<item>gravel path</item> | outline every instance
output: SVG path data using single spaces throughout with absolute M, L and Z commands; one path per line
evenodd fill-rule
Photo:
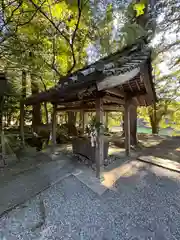
M 40 194 L 3 216 L 0 220 L 0 239 L 7 240 L 35 240 L 55 239 L 72 240 L 136 240 L 141 239 L 146 240 L 150 239 L 155 240 L 173 240 L 180 239 L 180 175 L 174 172 L 150 165 L 144 163 L 140 168 L 135 171 L 133 175 L 120 178 L 115 187 L 115 191 L 107 190 L 103 195 L 99 196 L 82 183 L 75 177 L 71 175 L 44 191 Z
M 67 159 L 66 160 L 54 161 L 52 161 L 48 163 L 35 168 L 29 170 L 18 176 L 16 176 L 12 178 L 10 178 L 10 181 L 4 182 L 0 182 L 0 189 L 1 193 L 0 198 L 0 216 L 8 209 L 10 209 L 17 205 L 26 201 L 40 192 L 48 187 L 52 185 L 60 179 L 69 174 L 73 171 L 74 167 L 73 165 L 69 163 Z

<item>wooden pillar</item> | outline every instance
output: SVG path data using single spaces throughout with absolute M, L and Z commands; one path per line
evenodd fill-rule
M 88 123 L 88 116 L 87 112 L 84 111 L 84 126 L 83 127 L 85 131 L 86 124 Z
M 68 123 L 68 114 L 69 113 L 65 112 L 65 123 Z
M 126 156 L 129 156 L 130 154 L 130 103 L 127 99 L 125 102 L 124 111 L 124 123 L 125 139 L 125 148 Z
M 56 116 L 57 110 L 56 112 L 57 108 L 57 105 L 54 104 L 53 106 L 52 121 L 52 142 L 53 148 L 56 144 L 56 129 L 57 121 Z
M 103 129 L 101 126 L 98 132 L 96 144 L 96 177 L 100 178 L 101 176 L 101 172 L 103 171 L 104 165 L 104 136 Z M 97 100 L 96 98 L 96 121 L 99 123 L 103 124 L 103 100 L 102 98 L 98 98 Z
M 105 114 L 105 126 L 108 131 L 108 122 L 109 124 L 108 117 L 108 111 L 106 111 Z
M 80 127 L 84 135 L 85 125 L 85 115 L 84 110 L 81 110 L 80 113 Z

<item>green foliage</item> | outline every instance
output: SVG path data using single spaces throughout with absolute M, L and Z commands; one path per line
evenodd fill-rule
M 138 17 L 144 14 L 145 6 L 145 4 L 141 2 L 137 3 L 135 3 L 133 7 L 133 8 L 136 12 L 136 17 Z
M 104 129 L 104 125 L 98 121 L 97 120 L 95 116 L 94 115 L 89 123 L 90 127 L 90 131 L 94 132 L 93 131 L 95 130 L 99 133 L 101 129 Z
M 45 1 L 41 3 L 33 0 L 26 3 L 17 0 L 12 3 L 8 0 L 4 6 L 1 2 L 0 10 L 3 15 L 4 26 L 2 24 L 1 32 L 0 51 L 1 71 L 6 71 L 8 76 L 10 89 L 7 94 L 4 109 L 4 114 L 10 114 L 12 118 L 19 118 L 19 103 L 21 96 L 21 74 L 24 69 L 28 74 L 27 84 L 26 88 L 27 94 L 31 94 L 31 79 L 28 77 L 33 74 L 33 78 L 39 90 L 46 90 L 54 85 L 58 81 L 61 76 L 66 75 L 68 71 L 72 71 L 83 66 L 86 62 L 87 57 L 86 48 L 91 41 L 88 35 L 89 33 L 89 23 L 91 16 L 91 11 L 88 12 L 88 3 L 84 7 L 81 0 L 80 10 L 77 6 L 71 6 L 64 1 L 54 3 L 54 1 Z M 79 14 L 82 12 L 89 14 L 87 15 Z M 5 29 L 6 29 L 7 34 L 3 34 Z
M 116 126 L 120 126 L 122 122 L 123 118 L 122 119 L 123 116 L 121 112 L 110 112 L 108 113 L 109 125 L 108 123 L 109 127 Z
M 91 2 L 86 0 L 80 1 L 69 0 L 57 1 L 51 0 L 39 1 L 35 0 L 21 1 L 17 0 L 13 1 L 8 0 L 0 2 L 0 12 L 2 16 L 2 23 L 0 27 L 0 70 L 8 72 L 9 86 L 4 105 L 4 115 L 17 120 L 19 119 L 19 104 L 21 97 L 21 89 L 22 70 L 26 71 L 28 76 L 26 89 L 27 95 L 31 94 L 31 80 L 30 76 L 32 75 L 38 91 L 46 90 L 54 85 L 63 76 L 84 66 L 88 62 L 87 49 L 90 45 L 95 46 L 99 57 L 103 56 L 132 44 L 141 36 L 148 36 L 149 42 L 154 35 L 160 37 L 161 42 L 154 45 L 154 72 L 156 89 L 159 101 L 156 106 L 156 123 L 164 128 L 165 124 L 165 118 L 168 117 L 173 124 L 174 120 L 179 127 L 179 105 L 177 105 L 179 100 L 179 55 L 177 50 L 179 47 L 179 39 L 175 38 L 170 44 L 165 36 L 172 32 L 178 33 L 179 29 L 179 13 L 177 7 L 177 0 L 168 0 L 165 5 L 160 1 L 158 9 L 154 8 L 154 14 L 147 14 L 147 24 L 141 26 L 137 22 L 137 17 L 142 16 L 142 10 L 148 6 L 146 1 L 141 1 L 138 4 L 133 1 L 125 5 L 120 0 L 115 0 L 110 3 L 104 0 Z M 164 58 L 170 59 L 167 64 L 171 70 L 171 74 L 163 74 L 158 65 L 164 60 Z M 154 114 L 153 106 L 148 108 L 139 110 L 139 115 L 147 119 Z M 114 113 L 110 115 L 110 125 L 116 125 L 120 123 L 121 114 Z M 162 13 L 165 15 L 161 20 L 156 21 L 157 25 L 156 32 L 154 28 L 155 22 L 154 15 L 157 16 Z M 45 107 L 42 106 L 43 122 L 46 122 L 45 113 Z M 47 111 L 51 113 L 51 106 L 47 105 Z M 26 113 L 30 116 L 31 110 L 30 107 Z M 177 54 L 172 55 L 173 52 Z

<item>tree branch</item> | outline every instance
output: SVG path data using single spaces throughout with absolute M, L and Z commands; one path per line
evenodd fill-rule
M 39 77 L 43 85 L 45 91 L 47 91 L 46 84 L 45 84 L 43 79 L 40 75 Z
M 17 6 L 18 7 L 15 7 L 11 13 L 11 14 L 8 18 L 7 16 L 7 20 L 4 19 L 5 18 L 4 13 L 4 12 L 6 8 L 4 4 L 4 1 L 2 1 L 1 7 L 2 5 L 3 18 L 3 23 L 4 23 L 1 27 L 0 31 L 3 31 L 4 27 L 8 25 L 11 21 L 16 11 L 22 6 L 23 2 L 22 0 L 21 1 L 20 0 Z
M 51 24 L 57 31 L 59 34 L 60 32 L 60 35 L 64 37 L 64 39 L 68 42 L 66 43 L 70 44 L 69 39 L 61 32 L 57 26 L 48 16 L 42 9 L 42 8 L 37 5 L 37 4 L 32 1 L 34 0 L 28 0 L 37 10 L 38 8 L 38 10 Z
M 67 36 L 61 31 L 60 31 L 58 27 L 50 17 L 49 19 L 49 16 L 43 11 L 41 7 L 39 7 L 36 3 L 35 4 L 33 0 L 27 0 L 37 9 L 38 7 L 39 12 L 47 19 L 56 30 L 66 41 L 70 47 L 72 55 L 73 61 L 73 63 L 71 67 L 68 71 L 68 76 L 71 73 L 74 68 L 76 64 L 76 60 L 74 50 L 74 43 L 76 36 L 76 35 L 79 25 L 82 12 L 82 9 L 81 0 L 77 0 L 78 2 L 78 18 L 75 28 L 74 32 L 73 32 L 71 40 L 69 40 Z
M 23 23 L 18 23 L 18 26 L 23 26 L 30 23 L 36 15 L 39 10 L 40 7 L 41 8 L 46 1 L 47 0 L 44 0 L 39 7 L 39 8 L 37 8 L 30 18 L 30 19 Z
M 74 50 L 74 43 L 77 31 L 79 27 L 80 20 L 82 12 L 82 9 L 81 0 L 77 0 L 78 4 L 78 19 L 76 24 L 75 29 L 73 33 L 70 45 L 72 53 L 73 60 L 73 64 L 69 70 L 68 69 L 68 74 L 70 74 L 74 68 L 76 64 L 76 60 Z
M 54 35 L 52 41 L 52 52 L 53 56 L 52 61 L 52 67 L 55 71 L 57 73 L 58 71 L 58 75 L 61 76 L 61 75 L 57 69 L 55 65 L 56 61 L 56 45 L 55 47 L 56 43 L 56 38 L 55 40 L 56 35 Z M 48 2 L 49 10 L 51 18 L 52 22 L 53 21 L 53 17 L 50 5 L 49 4 L 49 0 Z M 57 30 L 56 31 L 57 33 Z
M 44 59 L 43 58 L 44 63 L 56 72 L 59 77 L 61 78 L 62 76 L 58 70 L 57 69 L 55 65 L 51 64 L 50 64 Z
M 177 40 L 177 41 L 170 44 L 159 50 L 157 53 L 158 54 L 162 53 L 171 49 L 171 48 L 180 44 L 180 40 Z

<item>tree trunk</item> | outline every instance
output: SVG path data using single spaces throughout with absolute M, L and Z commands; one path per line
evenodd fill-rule
M 159 121 L 157 121 L 156 117 L 155 119 L 153 115 L 149 115 L 151 126 L 152 130 L 152 134 L 158 134 L 159 130 Z
M 46 124 L 50 123 L 49 122 L 49 117 L 48 113 L 47 104 L 48 103 L 44 102 L 44 109 L 46 121 Z M 47 91 L 46 85 L 45 82 L 44 82 L 42 77 L 40 77 L 40 79 L 43 85 L 45 91 Z
M 156 123 L 155 122 L 151 122 L 152 132 L 152 134 L 158 134 L 159 130 L 159 129 Z
M 50 123 L 49 122 L 49 118 L 47 106 L 47 103 L 45 101 L 44 106 L 45 116 L 46 120 L 46 124 Z
M 158 134 L 159 132 L 159 121 L 151 115 L 148 117 L 150 117 L 150 121 L 152 130 L 152 134 Z
M 71 135 L 77 135 L 76 124 L 76 114 L 77 116 L 76 112 L 68 112 L 68 125 L 67 123 L 68 127 L 68 133 Z
M 24 137 L 24 130 L 25 114 L 24 103 L 23 101 L 26 97 L 26 72 L 24 71 L 22 71 L 22 89 L 21 94 L 20 109 L 20 133 L 22 145 L 24 146 L 25 142 Z
M 41 125 L 42 121 L 41 120 L 41 105 L 40 103 L 36 103 L 36 104 L 32 106 L 32 126 L 34 132 L 36 128 L 36 127 L 40 125 Z M 32 73 L 31 76 L 31 88 L 32 94 L 38 94 L 39 92 L 39 88 L 38 83 L 36 78 Z
M 2 129 L 2 125 L 3 113 L 3 96 L 0 96 L 0 133 Z
M 10 126 L 11 126 L 12 115 L 12 111 L 10 111 L 8 116 L 7 119 L 7 125 Z
M 68 124 L 71 125 L 69 124 L 75 125 L 76 121 L 76 113 L 74 112 L 68 112 Z
M 5 152 L 4 137 L 4 133 L 3 118 L 3 113 L 4 101 L 4 97 L 2 96 L 0 96 L 0 135 L 1 141 L 0 139 L 1 143 L 1 158 L 0 160 L 2 160 L 4 165 L 6 164 L 5 159 Z
M 160 120 L 158 120 L 157 116 L 157 112 L 156 103 L 154 103 L 152 110 L 149 115 L 151 126 L 152 130 L 152 134 L 158 134 L 159 132 L 159 124 Z

